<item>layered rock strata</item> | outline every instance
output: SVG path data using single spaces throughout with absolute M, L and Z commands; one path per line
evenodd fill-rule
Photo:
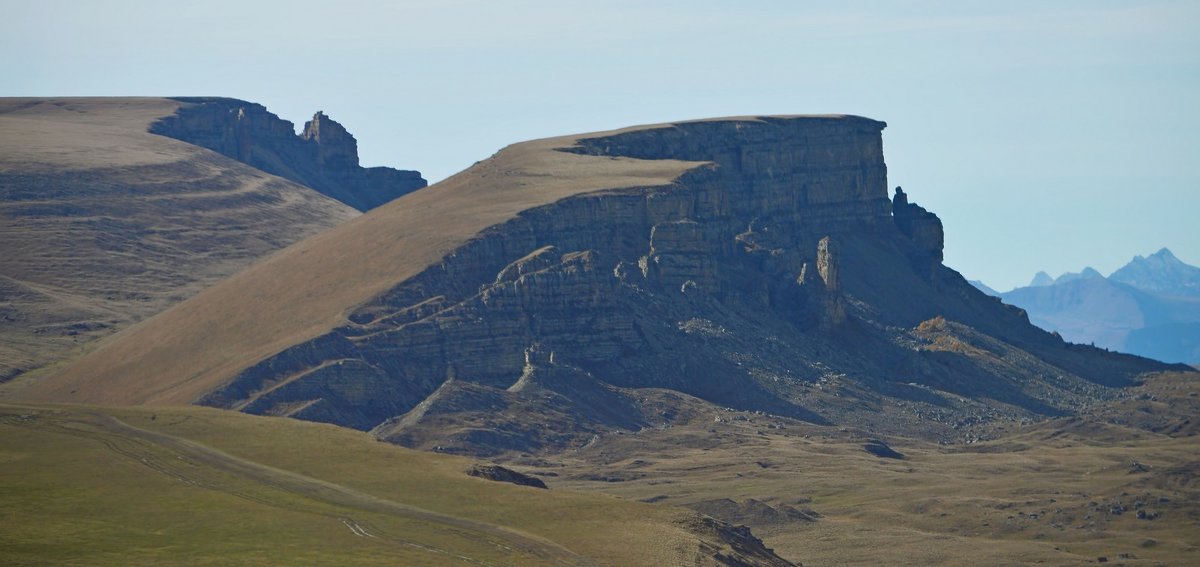
M 210 149 L 267 172 L 313 188 L 360 211 L 366 211 L 428 185 L 418 172 L 382 167 L 362 168 L 359 163 L 357 141 L 344 127 L 321 112 L 317 112 L 306 124 L 301 134 L 296 135 L 293 123 L 280 118 L 261 105 L 229 98 L 184 98 L 178 112 L 153 124 L 151 131 Z
M 937 217 L 902 198 L 888 200 L 880 122 L 858 117 L 768 117 L 682 123 L 580 139 L 558 151 L 620 159 L 701 161 L 667 186 L 615 188 L 573 196 L 525 210 L 509 221 L 489 227 L 436 263 L 351 311 L 342 327 L 269 356 L 202 398 L 200 403 L 372 429 L 392 441 L 431 447 L 446 428 L 445 415 L 511 415 L 508 423 L 489 421 L 440 438 L 466 452 L 488 452 L 481 445 L 527 451 L 557 443 L 540 437 L 531 423 L 556 422 L 564 431 L 591 432 L 597 427 L 625 428 L 663 419 L 632 403 L 621 424 L 538 405 L 519 386 L 530 374 L 529 347 L 554 352 L 553 373 L 573 382 L 602 384 L 617 401 L 637 398 L 620 389 L 667 388 L 719 404 L 775 413 L 819 423 L 849 421 L 944 435 L 955 418 L 947 392 L 961 400 L 961 412 L 982 420 L 1059 414 L 1131 381 L 1133 375 L 1156 365 L 1128 357 L 1097 362 L 1098 352 L 1070 355 L 1060 341 L 1028 325 L 1023 313 L 988 299 L 940 263 L 942 235 Z M 889 400 L 911 405 L 909 415 L 882 417 L 877 406 Z M 964 323 L 919 330 L 918 323 L 942 315 Z
M 88 343 L 154 315 L 288 245 L 359 216 L 355 210 L 304 186 L 266 173 L 194 145 L 148 133 L 151 124 L 176 112 L 182 103 L 166 98 L 56 98 L 0 99 L 0 383 L 78 354 Z
M 796 268 L 815 258 L 823 232 L 891 228 L 880 134 L 884 123 L 858 118 L 809 118 L 760 122 L 700 122 L 631 135 L 640 145 L 623 137 L 587 140 L 570 151 L 593 153 L 615 141 L 632 146 L 624 150 L 640 158 L 729 159 L 691 171 L 669 188 L 623 190 L 571 198 L 525 212 L 513 221 L 492 228 L 436 265 L 350 314 L 348 325 L 263 361 L 202 401 L 261 413 L 283 413 L 366 428 L 413 408 L 450 377 L 506 389 L 522 374 L 524 349 L 534 343 L 549 345 L 561 356 L 580 367 L 602 367 L 645 354 L 665 371 L 644 379 L 620 371 L 606 380 L 623 385 L 659 385 L 720 398 L 760 397 L 752 383 L 731 389 L 719 378 L 696 379 L 694 363 L 655 346 L 657 330 L 642 320 L 659 307 L 645 298 L 688 296 L 682 302 L 752 298 L 759 307 L 820 311 L 836 284 L 811 294 L 795 285 Z M 623 264 L 639 266 L 632 281 L 614 276 Z M 779 287 L 773 276 L 790 269 Z
M 941 263 L 943 259 L 944 235 L 942 223 L 938 217 L 915 203 L 909 203 L 907 197 L 899 185 L 895 190 L 892 209 L 896 224 L 900 231 L 914 243 L 918 251 L 914 259 L 921 270 L 935 270 Z

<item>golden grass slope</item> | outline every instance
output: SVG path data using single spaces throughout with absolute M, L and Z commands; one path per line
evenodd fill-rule
M 433 264 L 487 228 L 515 217 L 519 212 L 575 195 L 609 189 L 665 185 L 698 163 L 667 160 L 642 160 L 579 155 L 554 150 L 572 145 L 582 135 L 539 140 L 513 145 L 443 182 L 395 200 L 352 221 L 301 242 L 208 289 L 193 298 L 111 339 L 85 358 L 16 394 L 22 399 L 111 404 L 186 404 L 225 382 L 246 367 L 293 344 L 309 339 L 345 322 L 346 312 Z
M 279 564 L 704 565 L 727 546 L 696 529 L 698 517 L 677 507 L 723 498 L 806 510 L 816 520 L 782 521 L 768 516 L 740 518 L 784 558 L 809 565 L 913 564 L 938 565 L 1096 564 L 1102 556 L 1111 565 L 1192 565 L 1200 555 L 1200 467 L 1195 434 L 1173 427 L 1156 434 L 1159 423 L 1189 423 L 1200 388 L 1200 374 L 1155 376 L 1130 399 L 1157 404 L 1154 419 L 1133 427 L 1107 421 L 1125 402 L 1100 407 L 1086 418 L 1059 419 L 1012 428 L 991 442 L 944 447 L 916 440 L 888 439 L 905 460 L 881 459 L 863 451 L 861 433 L 703 405 L 692 423 L 602 438 L 583 450 L 509 465 L 547 480 L 549 491 L 481 480 L 463 474 L 473 461 L 379 443 L 367 434 L 328 425 L 195 407 L 117 408 L 0 403 L 0 553 L 0 564 Z
M 408 450 L 377 442 L 366 434 L 325 425 L 200 408 L 106 409 L 93 407 L 0 405 L 0 534 L 0 564 L 117 565 L 205 564 L 376 565 L 420 564 L 527 565 L 706 565 L 723 543 L 694 532 L 695 514 L 682 509 L 629 502 L 603 496 L 515 486 L 466 476 L 469 460 Z
M 357 216 L 357 212 L 308 188 L 265 173 L 205 149 L 147 132 L 153 122 L 176 111 L 183 103 L 163 98 L 0 98 L 0 288 L 0 381 L 62 358 L 92 340 L 150 316 L 280 248 Z
M 1083 417 L 1054 419 L 1022 426 L 1008 425 L 990 442 L 944 446 L 912 439 L 886 440 L 907 458 L 900 460 L 875 457 L 862 449 L 868 436 L 852 429 L 814 426 L 772 416 L 714 408 L 685 425 L 601 438 L 584 450 L 541 460 L 525 459 L 527 465 L 558 475 L 556 486 L 598 492 L 669 505 L 693 505 L 722 498 L 741 503 L 751 498 L 779 510 L 788 507 L 816 512 L 817 520 L 782 521 L 766 514 L 721 519 L 749 524 L 766 545 L 788 560 L 809 565 L 1019 565 L 1023 564 L 1072 565 L 1095 564 L 1101 556 L 1114 565 L 1197 565 L 1200 561 L 1200 445 L 1190 425 L 1200 396 L 1200 373 L 1168 373 L 1152 377 L 1125 399 L 1098 406 Z M 1127 415 L 1130 404 L 1138 404 L 1140 416 Z

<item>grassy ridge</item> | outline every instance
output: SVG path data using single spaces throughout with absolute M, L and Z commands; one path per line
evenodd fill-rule
M 729 521 L 747 524 L 783 557 L 810 565 L 848 565 L 897 560 L 905 564 L 1095 564 L 1101 556 L 1124 565 L 1188 565 L 1200 560 L 1200 459 L 1191 422 L 1200 396 L 1196 374 L 1180 374 L 1149 382 L 1126 400 L 1098 407 L 1088 417 L 1051 420 L 1007 432 L 994 441 L 947 447 L 898 438 L 891 443 L 906 459 L 882 459 L 866 453 L 856 431 L 777 421 L 776 417 L 711 408 L 688 424 L 606 437 L 577 452 L 524 461 L 526 470 L 542 471 L 553 490 L 545 491 L 472 478 L 463 474 L 471 461 L 451 456 L 412 451 L 375 441 L 369 435 L 327 425 L 201 408 L 120 408 L 0 405 L 0 564 L 325 564 L 652 565 L 707 564 L 720 541 L 695 531 L 692 514 L 678 507 L 724 498 L 816 512 L 816 521 L 788 521 L 756 512 Z
M 181 102 L 161 98 L 119 97 L 111 98 L 0 98 L 0 298 L 0 383 L 19 376 L 23 386 L 36 381 L 34 373 L 52 374 L 58 364 L 96 346 L 93 342 L 156 314 L 281 248 L 358 216 L 355 210 L 312 189 L 266 173 L 206 149 L 147 132 L 152 123 L 177 111 Z M 0 389 L 20 389 L 10 382 Z
M 7 564 L 86 564 L 90 565 L 197 564 L 475 564 L 498 565 L 671 563 L 698 560 L 700 539 L 682 527 L 687 511 L 622 501 L 602 496 L 536 490 L 475 479 L 462 474 L 468 461 L 381 445 L 363 434 L 327 426 L 194 408 L 149 411 L 0 406 L 0 524 L 0 562 Z

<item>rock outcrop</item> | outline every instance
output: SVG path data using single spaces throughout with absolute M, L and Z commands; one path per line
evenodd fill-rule
M 619 158 L 705 160 L 668 187 L 618 189 L 575 197 L 523 212 L 516 219 L 490 228 L 425 271 L 353 310 L 342 328 L 264 359 L 200 401 L 204 404 L 325 421 L 373 430 L 382 438 L 408 445 L 481 454 L 580 445 L 580 438 L 609 429 L 635 428 L 646 419 L 624 388 L 669 388 L 713 402 L 828 423 L 838 412 L 813 408 L 799 394 L 824 375 L 853 373 L 859 380 L 887 383 L 891 375 L 907 383 L 938 374 L 927 367 L 979 364 L 937 359 L 892 338 L 895 325 L 914 326 L 922 320 L 898 313 L 903 304 L 927 318 L 946 311 L 1003 332 L 1012 340 L 1043 346 L 1059 343 L 1029 326 L 1021 314 L 980 296 L 955 273 L 941 266 L 942 234 L 938 217 L 907 201 L 902 191 L 888 200 L 880 133 L 885 124 L 857 117 L 804 117 L 686 123 L 581 140 L 562 151 Z M 992 413 L 1058 412 L 1026 386 L 1008 381 L 987 384 L 988 394 L 1006 406 Z M 1092 395 L 1091 378 L 1064 372 L 1054 393 L 1059 406 Z M 599 417 L 587 398 L 605 398 L 624 418 Z M 965 381 L 942 389 L 982 394 L 981 385 Z M 523 395 L 532 377 L 544 377 L 538 396 Z M 555 355 L 537 363 L 530 345 Z M 881 281 L 892 288 L 874 299 Z M 947 300 L 938 288 L 955 289 Z
M 0 383 L 77 354 L 89 343 L 152 316 L 288 245 L 359 216 L 353 209 L 312 189 L 266 173 L 194 145 L 147 133 L 151 124 L 176 112 L 183 103 L 168 98 L 0 98 Z
M 919 269 L 933 271 L 943 261 L 944 233 L 942 223 L 938 217 L 917 204 L 909 202 L 901 187 L 896 186 L 893 201 L 893 214 L 896 224 L 900 231 L 914 243 L 918 251 L 914 259 Z
M 205 397 L 202 403 L 337 422 L 366 429 L 414 407 L 439 389 L 446 377 L 505 390 L 524 373 L 526 345 L 538 343 L 557 352 L 562 359 L 616 386 L 673 388 L 716 401 L 765 404 L 783 412 L 806 414 L 776 402 L 754 381 L 727 375 L 731 363 L 678 347 L 674 322 L 695 303 L 752 301 L 755 309 L 793 311 L 798 318 L 840 323 L 844 319 L 827 232 L 886 229 L 890 223 L 880 136 L 884 123 L 849 117 L 735 122 L 697 122 L 660 130 L 584 140 L 570 152 L 624 151 L 637 157 L 728 160 L 687 173 L 678 185 L 650 191 L 637 189 L 569 199 L 525 213 L 514 221 L 492 228 L 442 262 L 351 313 L 349 324 L 328 335 L 294 347 L 251 368 L 227 386 Z M 818 265 L 824 285 L 805 290 L 796 281 L 804 264 Z M 641 266 L 641 279 L 631 285 L 614 276 L 622 263 Z M 332 395 L 327 385 L 354 383 Z
M 505 482 L 522 486 L 544 489 L 548 488 L 543 480 L 494 464 L 488 465 L 477 464 L 468 469 L 466 474 L 475 477 L 498 482 Z
M 897 459 L 901 460 L 905 459 L 905 455 L 895 450 L 881 440 L 870 440 L 863 444 L 863 449 L 867 452 L 881 458 Z
M 344 127 L 321 112 L 316 113 L 300 135 L 296 135 L 293 123 L 280 118 L 261 105 L 229 98 L 181 98 L 183 104 L 176 113 L 155 123 L 150 131 L 210 149 L 267 172 L 310 187 L 361 211 L 366 211 L 428 185 L 418 172 L 382 167 L 363 168 L 359 165 L 357 141 Z
M 685 504 L 687 508 L 700 512 L 724 522 L 735 525 L 775 526 L 796 523 L 809 523 L 819 521 L 821 515 L 810 509 L 798 509 L 785 503 L 773 506 L 752 498 L 739 502 L 726 498 L 721 498 Z
M 750 529 L 744 525 L 734 526 L 711 517 L 699 516 L 690 520 L 686 524 L 690 531 L 711 537 L 723 543 L 721 547 L 706 548 L 707 552 L 716 564 L 732 567 L 768 566 L 773 567 L 794 567 L 794 564 L 777 556 L 772 549 L 766 547 L 762 540 L 753 535 Z
M 556 363 L 554 354 L 535 345 L 526 350 L 526 365 L 520 378 L 507 389 L 464 380 L 448 379 L 413 409 L 374 428 L 372 432 L 377 438 L 406 446 L 447 453 L 483 456 L 512 452 L 534 452 L 546 447 L 584 446 L 596 435 L 618 430 L 636 430 L 650 424 L 647 396 L 603 383 L 579 368 Z
M 848 423 L 868 430 L 938 439 L 965 437 L 973 424 L 1061 415 L 1118 393 L 1141 372 L 1164 368 L 1153 362 L 1068 344 L 1030 325 L 1024 313 L 985 296 L 940 262 L 942 237 L 938 218 L 904 199 L 889 199 L 881 136 L 885 123 L 850 115 L 719 119 L 654 126 L 515 144 L 439 185 L 403 198 L 404 207 L 385 207 L 265 264 L 188 306 L 187 316 L 158 318 L 140 334 L 144 341 L 166 336 L 163 347 L 143 355 L 133 333 L 63 376 L 103 376 L 114 381 L 189 375 L 187 383 L 157 385 L 163 392 L 198 392 L 200 404 L 342 424 L 406 445 L 482 454 L 510 451 L 534 453 L 584 445 L 594 435 L 671 425 L 685 399 L 823 424 Z M 305 274 L 322 269 L 321 287 L 279 289 L 281 275 Z M 176 320 L 226 329 L 229 337 L 171 331 Z M 324 313 L 320 325 L 307 323 L 310 313 Z
M 842 323 L 846 318 L 844 302 L 840 293 L 839 280 L 839 248 L 836 241 L 827 236 L 818 241 L 816 264 L 817 269 L 824 284 L 824 303 L 822 313 L 823 328 L 827 330 Z

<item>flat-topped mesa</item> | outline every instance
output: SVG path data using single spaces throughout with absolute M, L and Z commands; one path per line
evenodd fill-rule
M 726 203 L 733 215 L 776 215 L 803 218 L 811 231 L 857 229 L 858 222 L 877 222 L 891 213 L 887 192 L 887 173 L 882 147 L 883 122 L 855 116 L 828 115 L 721 119 L 684 122 L 659 127 L 632 129 L 605 136 L 580 139 L 575 147 L 566 149 L 577 153 L 645 159 L 669 159 L 715 162 L 721 181 L 738 187 L 729 193 L 738 197 Z
M 261 105 L 229 98 L 181 98 L 183 104 L 177 113 L 154 124 L 150 131 L 210 149 L 272 174 L 306 185 L 361 211 L 369 210 L 400 196 L 424 187 L 428 184 L 417 171 L 398 170 L 386 167 L 363 168 L 359 164 L 357 141 L 344 127 L 320 111 L 305 126 L 304 131 L 297 136 L 292 122 L 280 118 Z
M 612 384 L 627 386 L 668 386 L 723 403 L 784 407 L 753 381 L 730 378 L 727 362 L 696 363 L 708 356 L 674 344 L 647 311 L 696 297 L 779 312 L 801 329 L 828 329 L 846 319 L 829 234 L 853 233 L 898 238 L 888 197 L 881 134 L 885 123 L 858 117 L 800 116 L 724 119 L 636 128 L 569 140 L 557 151 L 622 159 L 698 162 L 668 185 L 611 189 L 581 194 L 524 210 L 513 220 L 491 226 L 431 266 L 348 313 L 350 324 L 262 361 L 201 401 L 206 404 L 327 421 L 369 430 L 385 420 L 410 424 L 416 419 L 397 419 L 437 390 L 448 377 L 499 389 L 510 388 L 526 367 L 526 347 L 535 343 Z M 820 266 L 826 286 L 804 285 L 805 266 Z M 505 168 L 504 175 L 557 176 L 560 172 Z M 523 151 L 528 144 L 517 144 L 492 159 Z M 481 163 L 480 180 L 491 174 L 488 161 Z
M 940 262 L 940 231 L 930 230 L 936 218 L 905 203 L 893 218 L 882 148 L 883 122 L 850 116 L 717 118 L 515 143 L 451 178 L 299 244 L 152 321 L 64 371 L 55 391 L 75 392 L 76 380 L 110 380 L 141 392 L 155 379 L 155 403 L 192 402 L 263 414 L 283 415 L 372 430 L 384 439 L 464 450 L 485 445 L 538 451 L 540 423 L 559 423 L 565 432 L 586 434 L 671 413 L 649 406 L 612 416 L 590 410 L 566 415 L 534 394 L 547 388 L 576 401 L 578 393 L 637 409 L 645 398 L 629 388 L 665 388 L 725 406 L 765 411 L 820 423 L 844 422 L 916 434 L 946 431 L 939 399 L 897 422 L 879 412 L 877 398 L 913 400 L 912 392 L 887 385 L 895 380 L 925 384 L 1021 418 L 1052 414 L 1094 397 L 1099 388 L 1127 384 L 1133 375 L 1154 365 L 1088 349 L 1068 350 L 1013 309 L 988 299 Z M 981 362 L 936 349 L 970 340 L 993 353 L 1027 353 Z M 447 429 L 446 411 L 469 416 L 478 427 Z M 554 355 L 554 364 L 540 366 L 526 356 L 530 344 Z M 325 139 L 327 126 L 319 115 L 310 137 Z M 918 327 L 940 315 L 947 325 Z

